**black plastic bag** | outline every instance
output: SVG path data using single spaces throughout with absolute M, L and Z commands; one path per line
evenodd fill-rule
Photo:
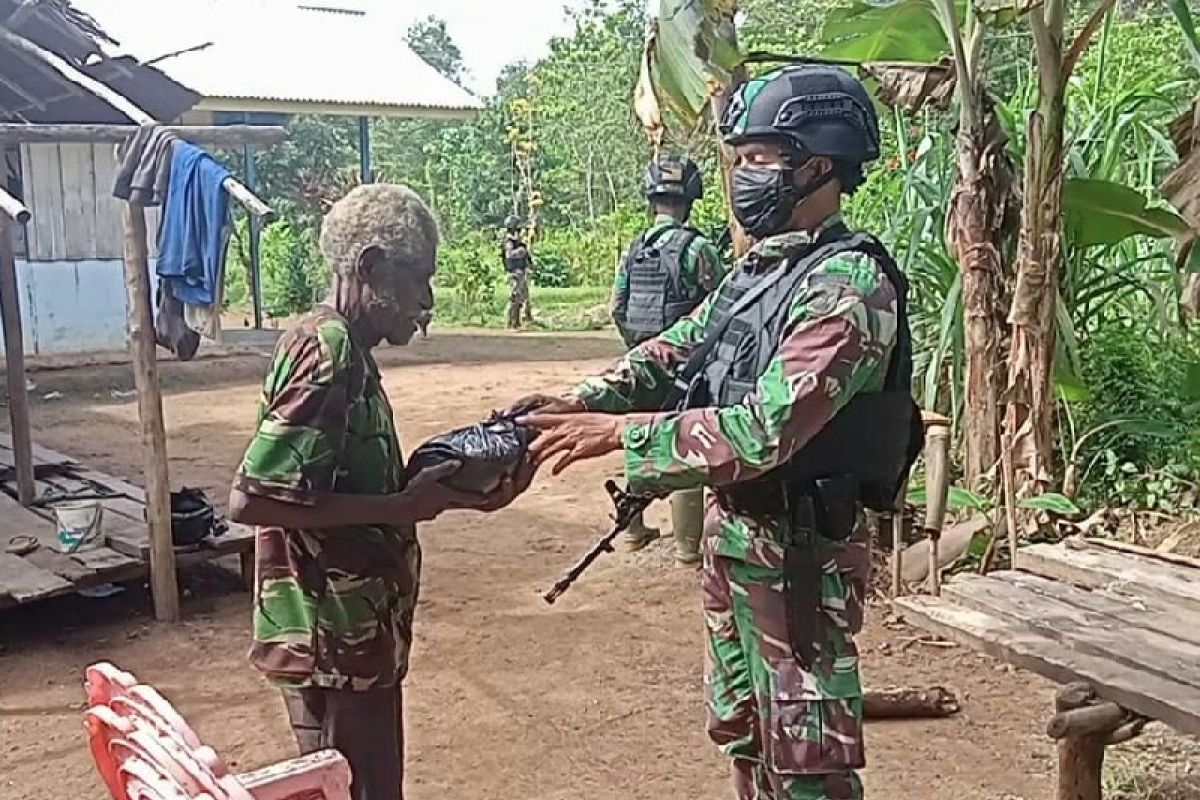
M 461 463 L 461 469 L 441 481 L 446 485 L 460 491 L 486 496 L 496 489 L 504 478 L 513 478 L 527 457 L 529 444 L 536 438 L 538 431 L 530 427 L 517 424 L 515 419 L 533 409 L 521 408 L 504 415 L 495 415 L 489 420 L 445 433 L 428 440 L 411 453 L 405 472 L 406 481 L 424 470 L 448 462 Z

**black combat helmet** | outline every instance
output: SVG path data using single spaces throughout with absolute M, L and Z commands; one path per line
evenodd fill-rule
M 720 130 L 728 144 L 736 146 L 755 139 L 788 139 L 804 156 L 823 156 L 837 161 L 859 164 L 877 159 L 880 154 L 880 138 L 878 118 L 871 99 L 861 82 L 842 68 L 820 65 L 794 65 L 775 70 L 742 84 L 733 95 L 721 121 Z
M 504 226 L 507 231 L 519 231 L 522 226 L 522 221 L 517 215 L 508 215 L 504 221 Z
M 650 199 L 677 199 L 690 204 L 703 197 L 703 178 L 697 165 L 687 156 L 668 154 L 662 154 L 649 164 L 644 177 L 643 186 L 645 196 Z

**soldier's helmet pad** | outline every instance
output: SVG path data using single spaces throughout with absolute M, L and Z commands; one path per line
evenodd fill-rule
M 741 84 L 734 93 L 722 117 L 720 131 L 727 144 L 735 146 L 758 139 L 786 139 L 802 154 L 858 164 L 876 160 L 880 154 L 880 135 L 878 119 L 873 103 L 862 82 L 841 68 L 823 65 L 793 65 L 781 68 Z
M 673 154 L 661 154 L 647 166 L 643 182 L 643 192 L 648 199 L 668 198 L 681 200 L 689 204 L 701 199 L 704 191 L 702 175 L 698 166 L 689 157 Z

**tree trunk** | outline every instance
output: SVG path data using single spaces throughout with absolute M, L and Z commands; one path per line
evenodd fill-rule
M 1005 315 L 1006 277 L 1000 250 L 1004 217 L 1010 188 L 1011 170 L 1004 152 L 1004 138 L 993 116 L 980 106 L 977 110 L 978 127 L 961 126 L 956 140 L 957 174 L 951 194 L 947 218 L 947 240 L 962 273 L 965 352 L 966 367 L 963 420 L 966 452 L 965 476 L 968 486 L 978 490 L 983 479 L 992 472 L 998 460 L 1004 361 L 1001 352 L 1006 326 Z
M 1032 496 L 1049 490 L 1053 479 L 1053 401 L 1052 382 L 1056 337 L 1056 313 L 1062 257 L 1062 190 L 1063 178 L 1065 91 L 1070 69 L 1064 51 L 1064 0 L 1051 0 L 1029 14 L 1037 53 L 1038 104 L 1028 121 L 1023 205 L 1013 300 L 1009 320 L 1012 326 L 1012 341 L 1008 361 L 1008 382 L 1004 437 L 1010 450 L 1007 479 L 1015 487 L 1006 500 L 1011 507 L 1018 496 Z M 1072 61 L 1086 45 L 1086 29 L 1072 48 Z

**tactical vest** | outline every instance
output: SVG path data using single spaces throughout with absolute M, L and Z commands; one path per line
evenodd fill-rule
M 858 481 L 858 500 L 871 509 L 891 509 L 901 482 L 918 454 L 923 434 L 919 412 L 911 398 L 912 350 L 906 307 L 907 281 L 881 243 L 870 235 L 848 232 L 844 227 L 832 230 L 806 253 L 774 268 L 788 271 L 745 308 L 736 308 L 740 299 L 773 274 L 738 271 L 718 291 L 708 329 L 715 332 L 725 325 L 688 389 L 687 405 L 734 406 L 751 393 L 778 349 L 796 291 L 807 275 L 824 261 L 847 252 L 862 252 L 878 264 L 895 289 L 897 297 L 897 332 L 882 391 L 857 394 L 820 432 L 785 464 L 756 479 L 728 488 L 728 492 L 746 511 L 767 506 L 768 513 L 778 501 L 779 486 L 804 487 L 831 476 L 852 474 Z
M 689 248 L 700 234 L 692 228 L 671 225 L 647 235 L 643 234 L 631 247 L 622 268 L 628 278 L 628 294 L 613 312 L 629 345 L 636 345 L 658 335 L 695 309 L 706 296 L 700 285 L 688 286 L 683 279 L 684 259 Z
M 527 246 L 518 238 L 506 238 L 502 248 L 502 257 L 507 271 L 514 272 L 528 269 L 530 265 L 530 258 Z

